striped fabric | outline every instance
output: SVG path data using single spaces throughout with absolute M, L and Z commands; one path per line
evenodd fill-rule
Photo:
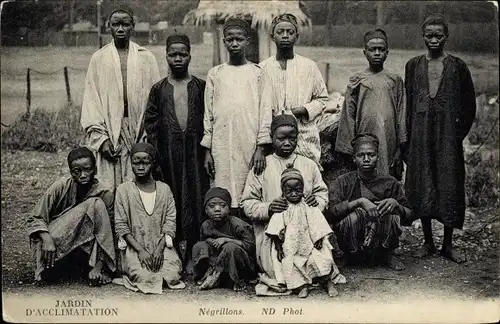
M 283 112 L 291 115 L 291 108 L 303 107 L 307 110 L 309 117 L 308 121 L 303 119 L 298 120 L 299 126 L 298 143 L 295 152 L 304 156 L 312 159 L 319 165 L 321 151 L 319 133 L 316 121 L 322 114 L 329 99 L 327 90 L 321 74 L 315 62 L 302 56 L 295 54 L 294 58 L 287 61 L 287 66 L 286 71 L 282 69 L 275 56 L 269 58 L 260 63 L 263 70 L 262 75 L 261 111 L 273 114 L 267 118 L 268 124 L 264 128 L 268 135 L 269 133 L 272 117 Z

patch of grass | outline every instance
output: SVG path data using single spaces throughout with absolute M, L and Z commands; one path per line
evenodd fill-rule
M 80 119 L 81 107 L 73 105 L 69 105 L 56 111 L 49 111 L 39 108 L 34 110 L 29 116 L 25 114 L 17 118 L 14 122 L 2 135 L 1 143 L 3 148 L 18 150 L 32 150 L 50 152 L 54 152 L 79 146 L 83 138 L 84 133 L 80 123 Z

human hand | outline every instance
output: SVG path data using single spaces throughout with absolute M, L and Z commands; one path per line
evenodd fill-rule
M 279 197 L 275 199 L 274 199 L 269 206 L 269 216 L 272 216 L 273 214 L 282 212 L 288 209 L 288 201 L 283 197 Z
M 42 248 L 41 246 L 42 254 L 42 263 L 44 264 L 45 268 L 49 268 L 54 267 L 55 263 L 56 255 L 56 248 L 53 239 L 48 232 L 45 232 L 45 233 L 41 235 L 42 243 Z
M 283 249 L 281 244 L 279 243 L 280 244 L 276 244 L 277 256 L 278 261 L 281 262 L 282 262 L 283 258 L 284 258 L 284 254 Z
M 391 198 L 387 198 L 377 203 L 377 209 L 379 214 L 382 215 L 392 213 L 398 208 L 399 204 L 395 199 Z
M 305 107 L 301 106 L 300 107 L 296 107 L 291 109 L 292 114 L 298 119 L 304 117 L 308 117 L 308 113 Z
M 166 245 L 158 245 L 154 252 L 153 253 L 150 258 L 152 269 L 153 272 L 157 272 L 162 268 L 164 261 L 164 249 Z
M 399 182 L 400 180 L 401 182 L 404 169 L 404 167 L 403 160 L 399 157 L 395 157 L 393 162 L 390 167 L 390 175 L 397 179 Z
M 144 249 L 140 251 L 139 250 L 138 257 L 141 264 L 142 268 L 152 271 L 153 267 L 152 268 L 151 256 L 153 256 Z
M 204 163 L 204 167 L 206 171 L 210 178 L 214 179 L 215 175 L 215 173 L 214 160 L 210 150 L 207 150 L 205 156 Z
M 319 240 L 315 242 L 314 246 L 317 250 L 321 250 L 323 246 L 323 239 L 319 239 Z
M 316 199 L 313 195 L 308 195 L 305 199 L 306 204 L 312 207 L 317 207 L 319 204 Z
M 116 154 L 114 151 L 113 146 L 110 140 L 111 139 L 108 139 L 104 141 L 100 148 L 100 151 L 103 157 L 107 160 L 113 163 L 115 163 L 117 160 Z
M 378 213 L 377 207 L 374 203 L 369 200 L 365 198 L 360 198 L 360 204 L 361 208 L 365 210 L 367 213 L 370 220 L 374 221 L 378 220 L 379 216 L 379 211 Z
M 250 168 L 254 167 L 253 168 L 253 170 L 256 175 L 260 175 L 264 170 L 266 166 L 266 161 L 263 147 L 258 145 L 252 157 L 250 164 Z
M 227 244 L 227 239 L 225 238 L 216 238 L 218 239 L 213 239 L 208 243 L 211 244 L 215 249 L 219 250 L 226 242 Z

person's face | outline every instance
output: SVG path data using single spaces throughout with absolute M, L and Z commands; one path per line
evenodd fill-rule
M 275 27 L 272 34 L 272 38 L 277 46 L 282 49 L 288 48 L 292 48 L 294 46 L 298 39 L 299 34 L 298 34 L 297 30 L 293 24 L 289 22 L 279 22 Z
M 153 159 L 148 153 L 144 152 L 137 152 L 132 155 L 131 160 L 132 170 L 135 176 L 139 178 L 142 178 L 150 176 L 152 169 L 153 163 Z
M 225 30 L 224 35 L 224 44 L 227 50 L 231 56 L 240 56 L 245 54 L 245 50 L 249 43 L 249 38 L 245 30 L 241 28 L 235 27 L 230 27 Z
M 130 39 L 131 33 L 134 27 L 134 23 L 132 18 L 126 13 L 117 12 L 113 14 L 110 18 L 109 24 L 109 28 L 114 40 L 124 41 L 128 41 Z
M 368 41 L 365 45 L 363 52 L 370 65 L 382 66 L 385 61 L 388 55 L 389 50 L 388 49 L 387 44 L 384 39 L 378 38 L 373 38 Z
M 298 133 L 296 128 L 291 126 L 282 126 L 277 128 L 272 136 L 273 144 L 276 154 L 279 156 L 285 157 L 291 155 L 294 151 L 297 145 L 297 139 Z
M 185 44 L 178 43 L 174 43 L 169 46 L 167 50 L 167 54 L 166 59 L 171 71 L 176 72 L 183 72 L 187 71 L 191 58 L 190 52 L 188 48 Z
M 95 176 L 97 172 L 95 164 L 91 158 L 87 157 L 83 157 L 75 160 L 71 162 L 70 167 L 70 172 L 73 179 L 78 185 L 87 185 L 93 182 Z
M 355 151 L 354 156 L 354 161 L 359 171 L 368 172 L 373 171 L 376 167 L 378 157 L 377 156 L 377 152 L 376 148 L 373 144 L 369 143 L 366 143 L 359 145 Z
M 302 182 L 296 179 L 290 179 L 283 184 L 283 194 L 287 200 L 288 201 L 295 204 L 300 202 L 304 196 L 303 190 L 303 186 Z
M 222 199 L 218 197 L 213 197 L 215 198 L 212 198 L 206 203 L 205 208 L 206 213 L 209 218 L 215 222 L 219 223 L 223 221 L 228 217 L 230 212 L 230 208 L 228 204 Z
M 441 50 L 444 48 L 448 35 L 446 34 L 444 26 L 440 25 L 427 25 L 424 29 L 422 34 L 424 39 L 425 44 L 430 51 L 436 51 Z

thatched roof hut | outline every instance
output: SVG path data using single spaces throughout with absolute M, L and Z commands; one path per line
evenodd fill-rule
M 217 0 L 213 1 L 205 0 L 200 0 L 198 7 L 187 14 L 184 19 L 183 24 L 211 26 L 214 28 L 214 66 L 228 60 L 227 53 L 222 42 L 223 35 L 221 27 L 227 19 L 237 17 L 245 19 L 250 23 L 252 30 L 250 34 L 251 44 L 247 50 L 247 58 L 252 61 L 257 63 L 273 54 L 276 49 L 272 46 L 269 34 L 269 29 L 273 18 L 279 14 L 290 13 L 296 16 L 301 27 L 311 27 L 311 19 L 300 9 L 298 0 L 276 0 L 254 1 L 224 0 Z

